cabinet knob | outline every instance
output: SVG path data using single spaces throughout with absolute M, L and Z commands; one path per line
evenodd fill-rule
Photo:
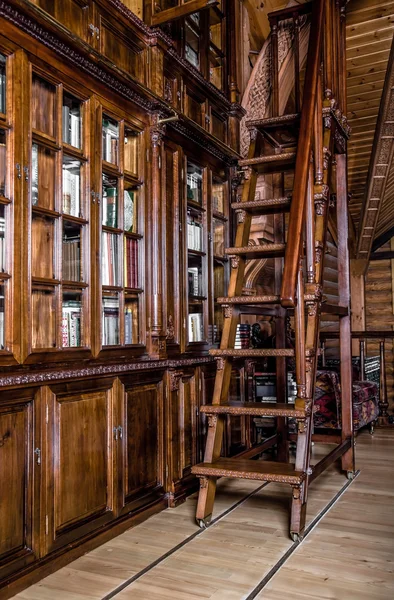
M 20 179 L 21 179 L 21 165 L 18 163 L 16 163 L 17 178 Z
M 41 463 L 41 450 L 38 448 L 37 447 L 34 451 L 34 453 L 36 456 L 36 461 L 37 465 L 40 465 Z

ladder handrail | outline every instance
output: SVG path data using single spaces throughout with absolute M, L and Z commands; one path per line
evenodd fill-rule
M 300 254 L 302 246 L 302 233 L 308 187 L 308 177 L 312 143 L 314 131 L 314 118 L 320 67 L 324 20 L 324 9 L 326 0 L 315 0 L 313 4 L 309 44 L 308 49 L 300 128 L 295 170 L 293 194 L 290 215 L 288 235 L 281 292 L 281 302 L 284 307 L 294 307 L 296 302 L 296 285 Z

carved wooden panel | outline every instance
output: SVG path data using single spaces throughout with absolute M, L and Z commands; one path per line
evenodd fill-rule
M 89 0 L 61 0 L 61 2 L 50 0 L 32 0 L 34 3 L 44 10 L 66 27 L 72 30 L 75 34 L 84 39 L 88 37 L 88 32 Z
M 35 559 L 34 551 L 32 501 L 34 496 L 33 455 L 34 457 L 33 403 L 32 398 L 18 400 L 0 407 L 0 531 L 0 579 Z
M 169 408 L 171 415 L 171 442 L 172 464 L 172 477 L 175 482 L 180 480 L 190 474 L 192 465 L 196 464 L 198 452 L 197 429 L 197 411 L 198 407 L 196 377 L 194 374 L 184 374 L 177 378 L 177 385 L 172 386 L 171 397 L 171 405 Z
M 100 52 L 106 56 L 110 60 L 119 68 L 124 70 L 132 76 L 142 81 L 144 77 L 143 68 L 142 53 L 138 47 L 131 41 L 129 37 L 119 29 L 114 27 L 110 22 L 101 17 L 100 22 Z
M 113 516 L 113 435 L 112 426 L 113 404 L 111 392 L 104 390 L 64 393 L 56 395 L 47 390 L 47 400 L 51 415 L 48 431 L 47 462 L 48 472 L 48 519 L 50 520 L 49 533 L 51 537 L 48 550 L 56 548 L 110 520 Z
M 124 425 L 124 458 L 123 467 L 124 489 L 124 504 L 149 491 L 162 486 L 163 480 L 162 456 L 163 446 L 162 382 L 153 384 L 141 385 L 126 389 L 124 413 L 125 420 Z

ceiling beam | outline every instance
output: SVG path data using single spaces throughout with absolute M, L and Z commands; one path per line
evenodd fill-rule
M 382 234 L 377 237 L 373 242 L 371 251 L 374 252 L 384 244 L 390 240 L 394 235 L 394 226 Z
M 200 10 L 215 6 L 219 3 L 217 0 L 191 0 L 188 2 L 162 11 L 152 16 L 151 21 L 151 26 L 156 26 L 185 17 Z
M 356 257 L 369 259 L 381 208 L 383 203 L 387 180 L 392 162 L 394 149 L 394 38 L 391 47 L 377 122 L 368 173 L 363 202 L 361 209 L 360 227 L 358 232 Z

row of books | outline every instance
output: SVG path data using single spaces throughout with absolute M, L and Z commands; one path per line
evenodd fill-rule
M 102 305 L 102 309 L 103 313 L 102 318 L 102 345 L 119 345 L 119 302 L 118 298 L 103 298 Z
M 188 267 L 188 292 L 189 296 L 202 296 L 202 281 L 201 272 L 198 267 Z
M 0 195 L 5 196 L 6 171 L 6 147 L 5 143 L 2 142 L 1 138 L 5 138 L 3 137 L 0 131 L 0 188 Z
M 4 217 L 0 217 L 0 272 L 4 272 L 5 271 L 6 263 L 6 254 L 5 233 L 5 219 Z
M 81 346 L 81 302 L 74 300 L 63 301 L 62 310 L 62 347 L 76 347 Z
M 188 333 L 189 343 L 194 342 L 198 342 L 203 341 L 204 337 L 203 324 L 203 315 L 200 313 L 190 313 L 188 316 Z
M 1 286 L 0 301 L 0 349 L 4 349 L 5 345 L 5 307 L 4 290 L 3 286 Z
M 81 281 L 82 277 L 81 266 L 81 242 L 79 234 L 71 237 L 63 237 L 63 243 L 62 248 L 63 252 L 62 261 L 62 279 L 66 281 Z
M 104 160 L 113 164 L 117 164 L 118 160 L 118 152 L 119 132 L 119 128 L 118 123 L 107 119 L 103 119 L 102 132 L 102 155 Z
M 136 302 L 131 306 L 126 304 L 125 311 L 125 320 L 124 324 L 125 332 L 125 344 L 136 344 L 139 342 L 138 321 L 138 303 Z
M 248 349 L 250 345 L 250 324 L 238 324 L 237 326 L 235 342 L 234 347 L 236 349 Z
M 65 98 L 62 109 L 62 136 L 63 142 L 73 146 L 76 148 L 81 148 L 81 125 L 80 108 L 78 105 L 74 106 L 72 102 L 67 102 Z
M 193 220 L 189 215 L 187 225 L 188 245 L 188 249 L 198 251 L 202 251 L 203 247 L 203 228 L 202 224 Z
M 102 221 L 103 225 L 114 228 L 118 227 L 118 202 L 117 187 L 104 185 L 103 188 L 103 195 L 102 208 L 103 212 L 102 217 Z M 134 191 L 130 190 L 124 190 L 124 230 L 128 232 L 136 232 L 136 196 Z
M 101 265 L 102 285 L 118 286 L 121 285 L 120 276 L 120 271 L 119 267 L 120 263 L 119 259 L 120 253 L 120 239 L 118 235 L 102 231 Z
M 128 238 L 124 237 L 124 271 L 125 287 L 132 288 L 138 288 L 139 283 L 138 272 L 138 240 Z
M 80 165 L 79 161 L 72 161 L 69 163 L 64 163 L 63 166 L 63 212 L 78 217 L 80 216 Z

